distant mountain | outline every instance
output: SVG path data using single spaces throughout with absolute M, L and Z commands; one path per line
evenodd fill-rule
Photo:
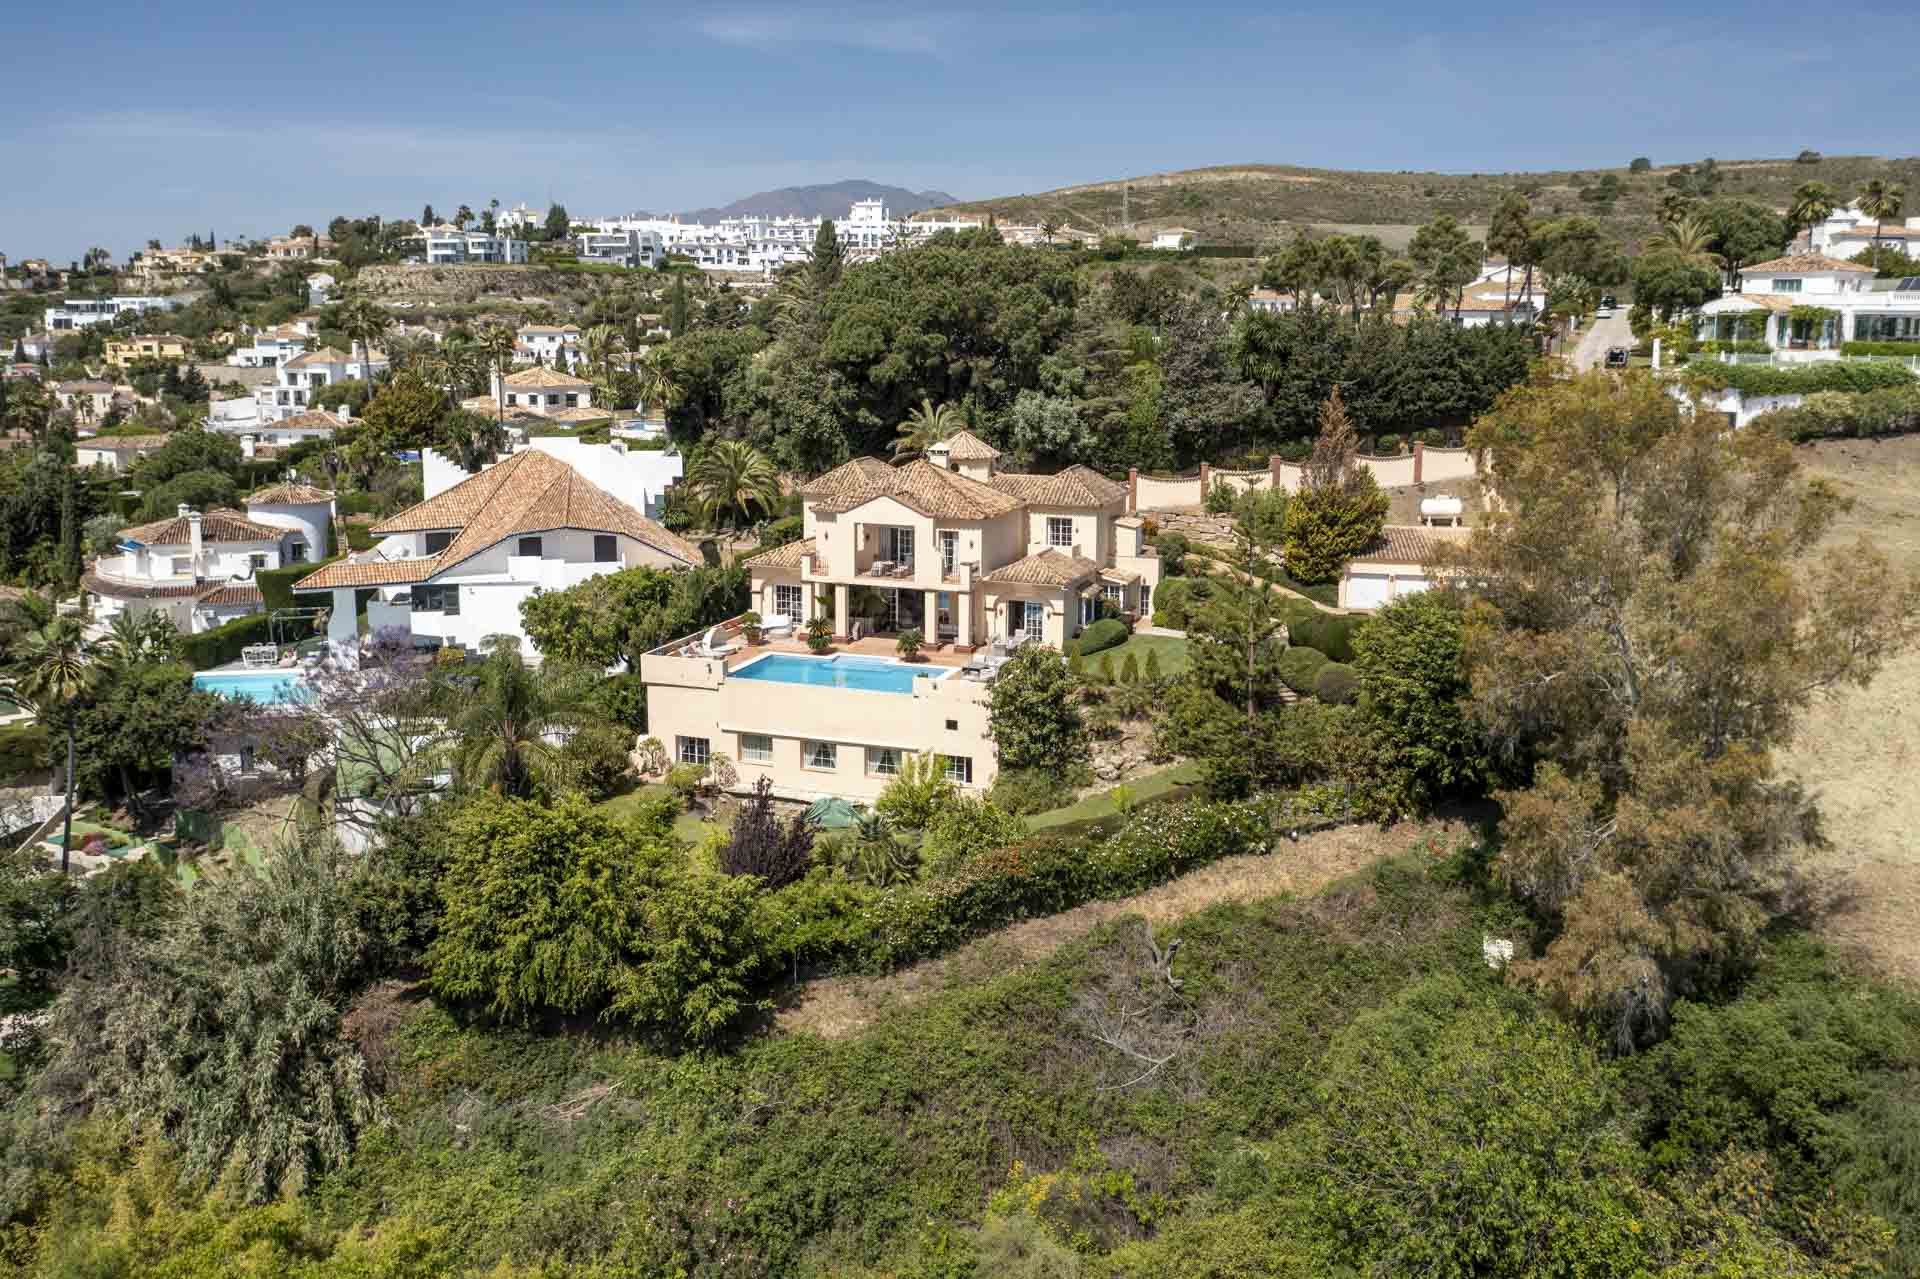
M 844 180 L 837 182 L 783 188 L 750 195 L 722 207 L 695 210 L 681 213 L 682 220 L 708 222 L 723 218 L 753 215 L 845 218 L 853 201 L 880 198 L 895 217 L 958 202 L 952 195 L 936 190 L 919 192 L 864 180 Z

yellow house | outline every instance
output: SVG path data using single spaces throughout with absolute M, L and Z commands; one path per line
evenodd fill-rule
M 105 344 L 105 360 L 108 365 L 118 368 L 124 368 L 139 360 L 152 359 L 179 361 L 186 359 L 188 353 L 185 339 L 172 335 L 138 335 L 127 338 L 111 340 Z
M 984 711 L 994 668 L 1016 647 L 1033 642 L 1059 648 L 1104 612 L 1147 615 L 1161 570 L 1138 518 L 1126 514 L 1126 487 L 1079 465 L 1050 476 L 999 472 L 997 449 L 964 431 L 901 467 L 863 456 L 802 487 L 803 538 L 747 559 L 754 609 L 775 639 L 772 652 L 737 645 L 738 627 L 664 646 L 642 657 L 651 729 L 678 762 L 702 762 L 721 752 L 733 759 L 743 788 L 766 776 L 782 796 L 873 798 L 896 773 L 904 754 L 934 752 L 960 786 L 985 787 L 997 771 Z M 831 656 L 806 655 L 798 642 L 815 618 L 826 619 L 841 651 Z M 920 632 L 932 660 L 909 665 L 892 660 L 893 636 Z

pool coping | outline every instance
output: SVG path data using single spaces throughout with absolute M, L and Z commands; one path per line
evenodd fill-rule
M 924 673 L 928 679 L 941 680 L 955 674 L 959 668 L 925 663 L 908 662 L 900 659 L 866 654 L 843 653 L 821 654 L 774 651 L 758 654 L 727 670 L 726 679 L 740 677 L 741 673 L 769 659 L 780 657 L 831 664 L 845 659 L 850 665 L 894 666 L 909 669 L 917 676 Z M 826 685 L 808 684 L 804 681 L 764 679 L 758 682 L 793 684 L 804 687 L 831 687 Z M 895 690 L 877 689 L 839 688 L 843 692 L 874 692 L 898 695 Z M 899 691 L 911 693 L 911 688 Z

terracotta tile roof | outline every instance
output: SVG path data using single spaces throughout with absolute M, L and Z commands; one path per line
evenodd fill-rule
M 1874 273 L 1874 268 L 1815 253 L 1794 254 L 1741 268 L 1741 274 L 1773 272 L 1778 273 L 1802 273 L 1838 271 Z
M 1054 475 L 1007 473 L 996 474 L 988 482 L 994 487 L 1030 504 L 1043 506 L 1100 507 L 1123 501 L 1127 495 L 1125 487 L 1082 465 L 1073 465 Z
M 102 394 L 111 392 L 114 388 L 114 384 L 107 381 L 88 379 L 54 383 L 54 389 L 61 393 L 79 393 Z
M 1099 573 L 1099 566 L 1090 560 L 1048 548 L 993 570 L 984 576 L 984 581 L 996 583 L 1065 586 Z
M 510 374 L 504 380 L 504 386 L 511 388 L 542 388 L 585 387 L 591 385 L 586 380 L 543 367 L 536 366 Z
M 214 586 L 197 596 L 197 602 L 203 605 L 226 607 L 263 604 L 263 597 L 259 586 L 252 582 L 229 582 Z
M 194 583 L 167 585 L 134 583 L 104 577 L 92 571 L 86 571 L 81 578 L 83 588 L 93 593 L 121 599 L 191 598 L 202 588 Z
M 800 567 L 803 559 L 813 552 L 815 545 L 815 538 L 805 538 L 759 552 L 741 561 L 742 566 L 752 568 L 771 568 L 796 569 Z
M 206 544 L 278 540 L 287 530 L 249 520 L 242 512 L 229 509 L 214 509 L 202 513 L 202 540 Z M 190 545 L 190 519 L 176 516 L 120 530 L 118 537 L 147 545 Z
M 978 461 L 991 461 L 1003 456 L 1001 452 L 970 431 L 962 429 L 942 442 L 950 459 L 963 462 Z
M 1785 312 L 1790 310 L 1797 295 L 1787 294 L 1759 294 L 1742 292 L 1736 296 L 1740 299 L 1774 312 Z
M 245 500 L 248 506 L 258 504 L 303 504 L 329 502 L 335 497 L 333 492 L 310 485 L 289 481 L 265 487 L 249 495 Z
M 545 414 L 545 420 L 551 422 L 572 423 L 609 420 L 613 414 L 608 410 L 578 407 L 569 407 Z
M 310 409 L 275 422 L 263 424 L 262 429 L 339 430 L 348 424 L 344 420 L 327 411 Z
M 297 592 L 330 589 L 338 587 L 364 587 L 408 584 L 423 581 L 434 572 L 440 556 L 395 560 L 375 559 L 359 561 L 341 560 L 325 565 L 314 573 L 296 581 L 291 589 Z
M 1885 240 L 1906 239 L 1920 237 L 1920 229 L 1896 225 L 1885 226 L 1878 234 L 1880 239 Z M 1869 225 L 1858 225 L 1843 231 L 1835 231 L 1834 238 L 1858 238 L 1872 240 L 1875 236 L 1875 230 Z
M 562 334 L 571 333 L 578 334 L 582 331 L 577 325 L 550 325 L 528 324 L 520 327 L 517 332 L 521 334 Z
M 305 352 L 286 361 L 281 367 L 285 369 L 301 369 L 323 365 L 341 365 L 359 362 L 359 354 L 347 353 L 329 346 Z M 388 357 L 384 351 L 374 349 L 369 352 L 368 359 L 373 364 L 388 363 Z
M 1142 575 L 1136 572 L 1127 572 L 1111 568 L 1104 568 L 1099 571 L 1098 577 L 1104 582 L 1108 582 L 1124 585 L 1134 584 L 1142 580 Z
M 868 484 L 815 502 L 817 511 L 845 512 L 878 498 L 891 497 L 921 514 L 937 518 L 985 519 L 1019 509 L 1019 500 L 988 485 L 918 459 L 903 466 L 871 473 Z
M 839 497 L 865 488 L 893 469 L 887 462 L 871 456 L 864 456 L 852 460 L 798 487 L 798 492 L 806 498 L 813 499 Z
M 296 583 L 295 589 L 323 589 L 330 586 L 390 584 L 422 580 L 459 563 L 509 537 L 565 528 L 623 534 L 692 566 L 705 561 L 700 549 L 590 482 L 574 468 L 547 453 L 531 449 L 519 453 L 374 527 L 373 534 L 455 529 L 460 530 L 447 549 L 435 557 L 348 565 L 356 571 L 331 575 L 334 565 Z M 408 577 L 380 577 L 381 570 L 391 573 L 405 567 Z
M 1458 544 L 1470 536 L 1470 529 L 1451 527 L 1386 526 L 1377 539 L 1352 558 L 1354 563 L 1394 563 L 1421 564 L 1427 562 L 1440 548 Z
M 500 402 L 490 395 L 482 395 L 465 398 L 460 403 L 460 407 L 465 411 L 497 415 L 501 408 Z

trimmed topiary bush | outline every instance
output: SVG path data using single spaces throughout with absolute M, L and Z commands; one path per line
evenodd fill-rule
M 1351 662 L 1353 657 L 1352 637 L 1366 619 L 1358 617 L 1316 613 L 1296 622 L 1289 620 L 1290 643 L 1319 650 L 1332 661 L 1344 663 Z
M 1309 647 L 1295 645 L 1289 647 L 1281 656 L 1277 664 L 1277 673 L 1282 682 L 1297 694 L 1310 695 L 1314 692 L 1316 678 L 1329 661 L 1324 653 Z
M 1320 701 L 1335 705 L 1343 705 L 1352 702 L 1357 694 L 1359 683 L 1358 674 L 1354 667 L 1340 662 L 1330 661 L 1322 667 L 1314 679 L 1313 694 Z
M 1093 623 L 1083 630 L 1078 638 L 1078 650 L 1083 657 L 1116 647 L 1126 640 L 1130 632 L 1126 623 L 1118 619 L 1104 619 Z

